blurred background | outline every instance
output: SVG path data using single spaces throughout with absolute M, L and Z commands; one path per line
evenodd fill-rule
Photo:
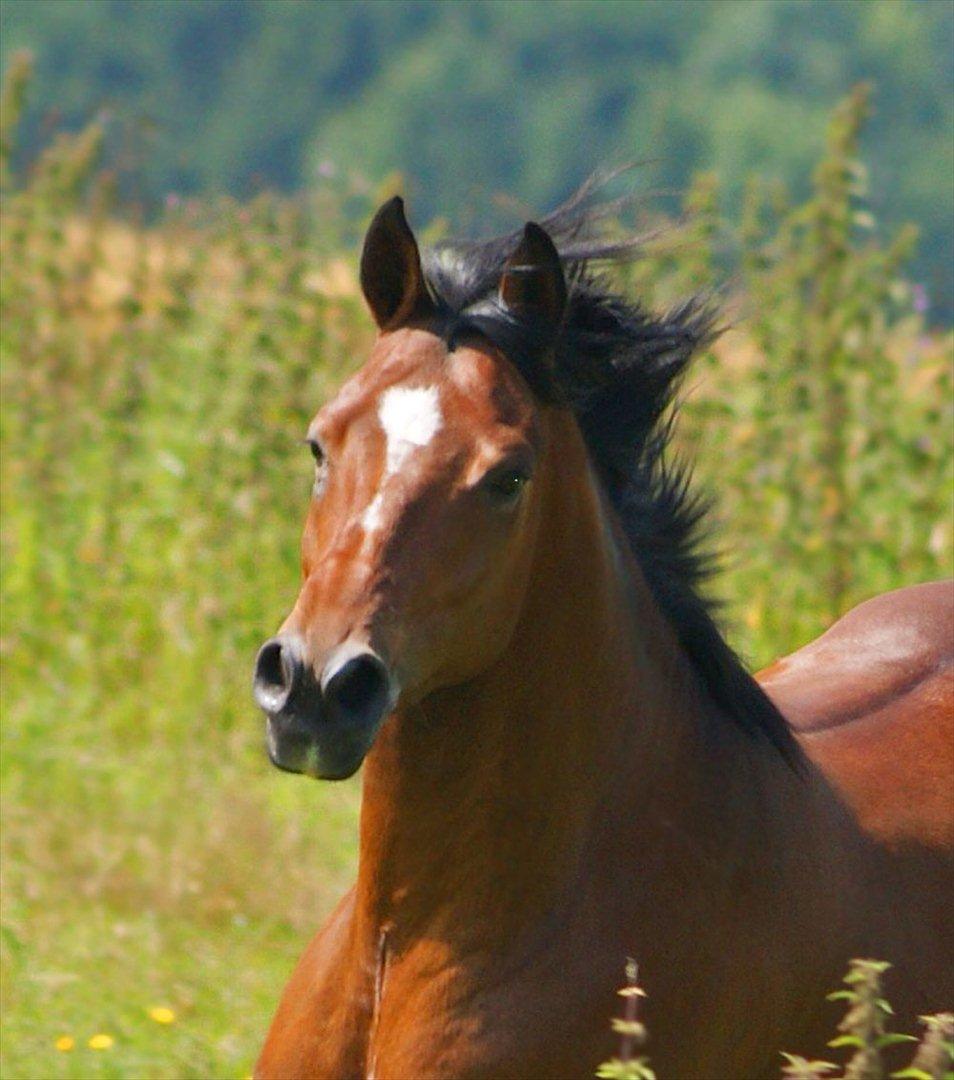
M 864 157 L 872 172 L 871 205 L 890 225 L 914 220 L 922 233 L 914 268 L 938 313 L 950 317 L 954 268 L 952 241 L 952 6 L 935 0 L 856 2 L 788 0 L 668 3 L 664 0 L 557 0 L 549 4 L 514 0 L 311 3 L 292 0 L 184 0 L 136 3 L 120 0 L 5 0 L 0 15 L 4 51 L 30 47 L 36 54 L 36 77 L 20 143 L 28 153 L 52 123 L 75 127 L 100 114 L 112 143 L 128 146 L 130 123 L 149 152 L 141 164 L 142 195 L 157 200 L 169 193 L 228 192 L 244 199 L 265 187 L 291 192 L 333 178 L 378 179 L 402 172 L 419 221 L 450 214 L 457 227 L 486 222 L 488 195 L 501 192 L 537 209 L 555 204 L 598 164 L 651 158 L 653 187 L 678 192 L 698 168 L 716 169 L 731 207 L 739 205 L 746 177 L 755 169 L 804 193 L 822 146 L 826 117 L 835 102 L 860 80 L 876 82 L 876 106 L 864 137 Z
M 4 93 L 0 126 L 0 373 L 3 755 L 2 1076 L 246 1076 L 294 959 L 353 874 L 359 781 L 333 785 L 280 775 L 267 764 L 248 685 L 255 648 L 284 618 L 297 590 L 297 543 L 311 482 L 310 456 L 300 441 L 311 414 L 366 353 L 373 333 L 356 285 L 357 244 L 371 212 L 383 198 L 402 190 L 424 239 L 511 229 L 565 197 L 597 165 L 645 162 L 608 191 L 641 195 L 618 227 L 662 230 L 618 284 L 659 308 L 700 289 L 720 288 L 733 327 L 689 376 L 678 449 L 696 458 L 698 482 L 717 496 L 711 538 L 725 568 L 715 581 L 730 640 L 755 667 L 801 645 L 866 596 L 952 573 L 952 314 L 954 310 L 954 5 L 930 0 L 774 0 L 334 3 L 234 0 L 3 0 L 0 17 Z

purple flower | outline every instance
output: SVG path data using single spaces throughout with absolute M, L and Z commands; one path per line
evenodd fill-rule
M 322 160 L 317 167 L 317 172 L 318 176 L 327 179 L 333 178 L 336 174 L 336 169 L 334 163 L 328 160 Z
M 912 285 L 911 291 L 913 308 L 919 314 L 924 315 L 929 309 L 930 303 L 926 287 L 923 284 L 917 283 Z

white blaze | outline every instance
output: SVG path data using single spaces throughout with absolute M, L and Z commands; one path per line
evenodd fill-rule
M 415 451 L 429 444 L 442 425 L 438 387 L 416 388 L 392 387 L 383 393 L 378 410 L 378 416 L 386 438 L 385 462 L 380 489 L 362 516 L 362 525 L 369 532 L 380 527 L 384 493 L 388 479 L 400 471 Z

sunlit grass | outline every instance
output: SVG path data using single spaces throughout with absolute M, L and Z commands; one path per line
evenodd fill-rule
M 81 900 L 72 905 L 67 919 L 61 909 L 44 917 L 27 916 L 21 925 L 32 935 L 5 962 L 10 987 L 4 995 L 4 1077 L 240 1077 L 249 1073 L 264 1019 L 273 1007 L 301 938 L 282 920 L 242 920 L 238 915 L 216 927 L 198 926 L 182 916 L 159 916 L 151 912 L 118 914 L 107 905 Z M 159 996 L 173 1003 L 174 1023 L 157 1023 L 148 1013 L 149 1004 Z M 37 947 L 47 934 L 51 939 L 49 948 Z

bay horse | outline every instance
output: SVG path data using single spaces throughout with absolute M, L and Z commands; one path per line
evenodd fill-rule
M 380 208 L 365 237 L 359 280 L 380 333 L 365 364 L 316 415 L 306 433 L 317 467 L 302 545 L 303 584 L 291 614 L 257 657 L 253 691 L 267 716 L 267 750 L 278 768 L 319 778 L 344 779 L 364 765 L 357 880 L 303 955 L 283 995 L 256 1068 L 257 1078 L 589 1077 L 617 1046 L 609 1024 L 627 955 L 639 960 L 652 1062 L 663 1080 L 778 1076 L 781 1049 L 821 1057 L 840 1012 L 825 1000 L 855 955 L 888 959 L 899 1031 L 954 1000 L 951 905 L 954 838 L 954 592 L 949 582 L 903 589 L 860 606 L 817 641 L 753 679 L 725 642 L 699 589 L 704 566 L 694 541 L 703 511 L 666 453 L 674 391 L 694 351 L 713 334 L 713 313 L 695 300 L 659 318 L 611 291 L 594 268 L 627 252 L 599 239 L 598 214 L 581 197 L 510 237 L 420 250 L 397 197 Z

